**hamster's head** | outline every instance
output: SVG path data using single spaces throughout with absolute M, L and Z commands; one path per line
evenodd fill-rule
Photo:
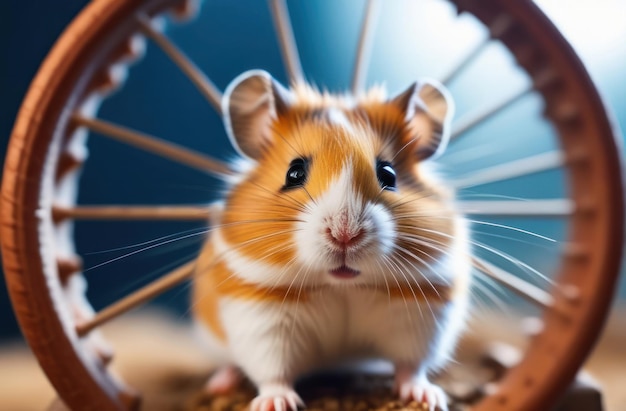
M 451 116 L 451 102 L 442 86 L 433 82 L 415 83 L 397 97 L 385 98 L 383 89 L 375 89 L 359 97 L 337 96 L 319 92 L 306 85 L 299 85 L 287 90 L 264 71 L 251 71 L 239 76 L 227 89 L 222 103 L 226 129 L 234 145 L 250 163 L 250 167 L 242 167 L 241 176 L 227 195 L 220 228 L 221 238 L 232 254 L 225 257 L 247 281 L 270 286 L 324 286 L 377 285 L 443 280 L 438 270 L 457 242 L 458 219 L 451 202 L 451 193 L 427 175 L 425 162 L 440 153 L 446 145 L 449 120 Z

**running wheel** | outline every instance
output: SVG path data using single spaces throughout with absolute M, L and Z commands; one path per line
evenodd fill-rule
M 85 162 L 86 133 L 90 130 L 202 171 L 228 173 L 227 164 L 176 144 L 96 118 L 95 102 L 120 85 L 114 69 L 139 59 L 141 41 L 155 42 L 189 78 L 218 112 L 221 91 L 152 23 L 157 16 L 173 15 L 182 20 L 194 14 L 197 4 L 186 0 L 155 0 L 133 1 L 93 0 L 69 26 L 53 48 L 30 87 L 14 127 L 5 164 L 2 192 L 2 251 L 5 272 L 13 305 L 26 338 L 61 399 L 72 409 L 137 410 L 140 396 L 107 369 L 111 359 L 101 342 L 97 327 L 190 277 L 194 262 L 188 263 L 104 309 L 94 313 L 84 293 L 87 279 L 73 245 L 72 222 L 77 219 L 206 220 L 209 211 L 199 207 L 148 206 L 136 207 L 77 205 L 78 174 Z M 471 13 L 489 29 L 489 39 L 465 53 L 443 82 L 462 76 L 464 68 L 493 41 L 505 46 L 530 79 L 530 87 L 514 93 L 497 104 L 460 117 L 453 130 L 453 141 L 531 93 L 542 97 L 545 117 L 553 126 L 559 143 L 556 149 L 475 170 L 453 184 L 460 190 L 559 169 L 566 175 L 565 198 L 539 199 L 521 202 L 501 199 L 459 202 L 468 214 L 563 220 L 567 227 L 553 281 L 539 287 L 479 257 L 475 268 L 541 309 L 543 326 L 530 340 L 522 361 L 507 372 L 495 390 L 471 408 L 475 411 L 547 409 L 567 387 L 595 342 L 603 325 L 619 271 L 623 230 L 623 195 L 619 150 L 611 123 L 595 88 L 578 58 L 556 29 L 530 0 L 451 0 L 459 13 Z M 285 0 L 270 0 L 269 4 L 285 65 L 292 80 L 304 78 Z M 362 25 L 351 87 L 354 92 L 363 87 L 378 9 L 386 5 L 381 1 L 368 0 Z

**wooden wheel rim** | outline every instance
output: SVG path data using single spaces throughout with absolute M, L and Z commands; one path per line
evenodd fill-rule
M 507 31 L 493 34 L 510 49 L 520 65 L 530 74 L 547 104 L 547 115 L 556 126 L 568 164 L 571 196 L 578 206 L 570 221 L 569 243 L 574 246 L 565 251 L 558 278 L 560 283 L 576 285 L 579 294 L 554 293 L 554 307 L 544 313 L 545 330 L 532 340 L 524 360 L 506 376 L 496 394 L 485 398 L 473 410 L 534 410 L 546 408 L 571 380 L 595 341 L 604 322 L 619 271 L 623 233 L 623 197 L 619 151 L 610 122 L 595 88 L 575 54 L 541 12 L 530 2 L 454 0 L 459 9 L 470 11 L 489 27 L 505 13 L 514 21 Z M 93 2 L 77 17 L 54 47 L 32 84 L 16 122 L 6 159 L 2 191 L 2 250 L 9 291 L 22 329 L 45 372 L 67 405 L 74 409 L 128 409 L 136 406 L 132 392 L 122 386 L 76 335 L 69 310 L 63 303 L 63 291 L 50 245 L 54 224 L 52 216 L 52 190 L 64 139 L 71 129 L 70 115 L 89 93 L 92 82 L 117 44 L 135 30 L 131 16 L 139 12 L 152 15 L 177 2 L 165 0 L 122 2 L 99 0 Z

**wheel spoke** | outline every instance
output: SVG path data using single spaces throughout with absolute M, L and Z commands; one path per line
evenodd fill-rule
M 353 71 L 352 88 L 352 93 L 355 95 L 364 88 L 366 78 L 367 70 L 371 56 L 371 52 L 373 41 L 373 36 L 380 9 L 380 0 L 368 0 L 367 7 L 362 25 L 357 52 L 356 58 Z
M 86 117 L 79 114 L 75 114 L 74 119 L 78 124 L 86 127 L 93 131 L 105 136 L 113 138 L 117 140 L 180 163 L 203 171 L 207 171 L 220 176 L 233 174 L 226 164 L 194 151 L 164 140 L 117 125 L 101 120 Z
M 451 71 L 442 78 L 441 82 L 446 85 L 450 83 L 467 67 L 485 50 L 492 40 L 488 37 L 487 37 L 475 46 Z
M 575 205 L 573 201 L 568 199 L 549 199 L 545 200 L 509 201 L 458 201 L 460 211 L 466 214 L 473 215 L 515 216 L 526 217 L 551 217 L 568 216 L 574 213 L 575 209 Z
M 274 25 L 278 36 L 282 54 L 291 81 L 300 82 L 304 80 L 304 77 L 290 19 L 289 14 L 285 0 L 268 0 L 270 4 Z
M 195 260 L 182 266 L 140 289 L 107 307 L 96 314 L 89 321 L 77 325 L 76 331 L 79 336 L 84 336 L 97 327 L 142 304 L 146 302 L 173 287 L 190 278 L 194 272 Z
M 507 15 L 502 15 L 492 21 L 494 22 L 489 26 L 490 36 L 487 37 L 475 46 L 446 76 L 442 77 L 441 83 L 448 84 L 458 77 L 460 73 L 474 61 L 487 47 L 491 43 L 491 39 L 500 37 L 512 27 L 514 21 Z
M 533 86 L 529 86 L 518 91 L 492 106 L 484 108 L 473 113 L 470 113 L 456 121 L 451 133 L 451 139 L 455 140 L 476 126 L 502 111 L 533 91 Z
M 517 160 L 483 169 L 470 174 L 465 177 L 452 181 L 451 185 L 458 189 L 462 189 L 505 180 L 523 176 L 558 168 L 564 166 L 566 162 L 566 157 L 562 152 L 555 150 L 531 156 Z
M 478 257 L 473 257 L 472 260 L 474 267 L 485 274 L 490 278 L 496 281 L 523 298 L 534 304 L 538 305 L 544 308 L 549 308 L 554 305 L 554 301 L 551 295 L 547 292 L 490 263 L 487 261 Z
M 126 206 L 108 205 L 106 206 L 81 206 L 69 208 L 58 206 L 53 208 L 53 218 L 56 223 L 67 219 L 117 220 L 207 220 L 210 215 L 209 207 L 193 206 Z
M 180 69 L 192 82 L 206 99 L 210 102 L 216 111 L 221 114 L 221 105 L 222 93 L 215 85 L 187 56 L 163 34 L 154 28 L 149 18 L 143 14 L 137 17 L 142 32 L 157 44 L 165 53 Z

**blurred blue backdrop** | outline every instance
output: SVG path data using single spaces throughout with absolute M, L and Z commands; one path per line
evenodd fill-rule
M 444 1 L 386 1 L 376 31 L 367 84 L 385 84 L 392 93 L 398 92 L 420 77 L 442 78 L 469 48 L 484 39 L 486 32 L 471 16 L 458 16 Z M 219 117 L 175 66 L 150 43 L 143 61 L 132 67 L 123 90 L 104 101 L 98 117 L 165 138 L 200 151 L 227 158 L 235 154 L 226 139 Z M 201 224 L 188 223 L 110 222 L 79 222 L 76 227 L 77 248 L 84 257 L 90 285 L 89 297 L 97 309 L 165 272 L 196 253 L 201 236 L 188 231 L 188 238 L 138 252 L 141 247 L 118 249 L 172 234 L 201 228 Z M 222 90 L 237 74 L 252 68 L 264 68 L 285 84 L 286 77 L 266 1 L 207 0 L 195 21 L 186 25 L 168 25 L 168 33 Z M 90 157 L 83 174 L 79 202 L 84 204 L 209 203 L 220 188 L 219 182 L 197 172 L 98 136 L 89 138 Z M 87 2 L 83 0 L 42 0 L 30 1 L 9 0 L 0 2 L 0 142 L 4 153 L 19 105 L 38 67 L 60 33 Z M 579 53 L 623 128 L 626 124 L 626 27 L 621 23 L 626 7 L 620 0 L 592 0 L 566 4 L 558 0 L 544 0 L 539 3 L 554 20 Z M 364 0 L 319 0 L 288 2 L 302 64 L 310 82 L 333 91 L 343 91 L 349 86 L 364 4 Z M 541 152 L 557 146 L 550 125 L 541 119 L 542 101 L 532 94 L 471 132 L 451 148 L 442 159 L 440 169 L 445 176 L 457 178 L 477 168 L 477 160 L 482 167 Z M 508 53 L 498 44 L 492 44 L 450 87 L 460 116 L 527 86 L 529 79 L 515 68 Z M 533 198 L 554 198 L 567 195 L 563 173 L 555 171 L 463 192 L 464 199 L 479 199 L 486 194 L 525 196 Z M 499 239 L 498 247 L 547 272 L 551 271 L 559 249 L 521 237 L 510 240 L 510 235 Z M 4 283 L 0 281 L 0 338 L 15 336 L 17 331 Z M 506 223 L 561 239 L 566 228 L 562 221 L 522 222 L 507 219 Z M 186 288 L 181 287 L 160 297 L 156 303 L 171 307 L 185 315 Z M 486 242 L 503 233 L 486 230 L 475 237 Z M 491 143 L 495 134 L 503 137 L 501 145 Z

